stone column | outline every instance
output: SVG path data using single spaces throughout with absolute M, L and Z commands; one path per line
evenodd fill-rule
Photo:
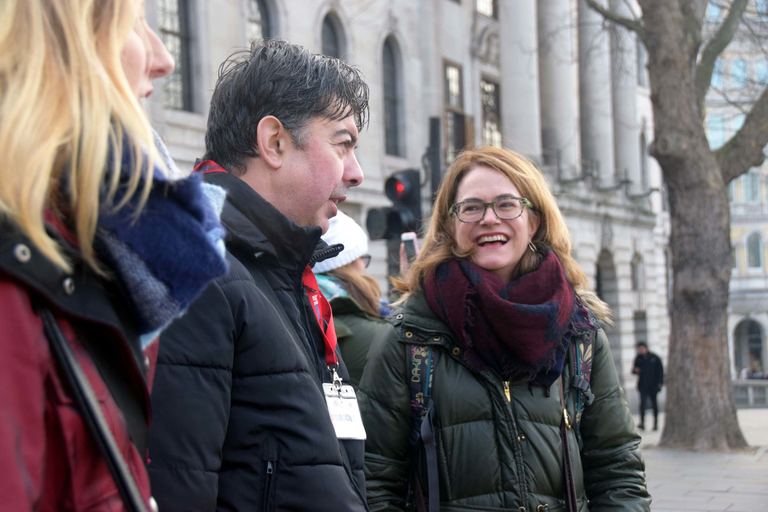
M 579 171 L 580 148 L 578 110 L 579 106 L 578 93 L 578 65 L 574 2 L 570 0 L 538 0 L 538 25 L 541 119 L 543 154 L 546 163 L 553 164 L 560 163 L 563 176 L 575 176 Z
M 628 190 L 632 192 L 640 192 L 640 134 L 637 117 L 637 98 L 636 45 L 634 35 L 626 29 L 619 27 L 614 27 L 611 38 L 612 42 L 611 47 L 614 128 L 615 162 L 619 180 L 626 178 L 632 181 L 632 186 Z M 632 12 L 623 0 L 611 0 L 609 5 L 612 10 L 625 17 L 633 17 Z
M 517 0 L 513 2 L 504 1 L 498 3 L 499 13 L 501 59 L 501 102 L 502 129 L 504 140 L 504 145 L 539 161 L 542 153 L 539 87 L 539 68 L 536 50 L 537 46 L 536 0 Z
M 587 6 L 586 0 L 579 0 L 579 67 L 581 130 L 581 146 L 583 166 L 592 166 L 595 177 L 599 178 L 601 185 L 611 185 L 614 172 L 614 146 L 611 79 L 611 59 L 609 35 L 603 27 L 602 16 Z

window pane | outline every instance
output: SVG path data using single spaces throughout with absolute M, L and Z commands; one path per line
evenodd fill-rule
M 495 0 L 476 0 L 476 8 L 477 12 L 487 17 L 496 18 Z
M 710 1 L 707 6 L 706 13 L 705 17 L 709 20 L 717 20 L 720 16 L 721 10 L 718 4 Z
M 329 16 L 326 17 L 323 23 L 322 32 L 322 53 L 331 57 L 340 58 L 340 53 L 339 40 L 337 30 Z
M 384 44 L 383 55 L 384 92 L 385 108 L 385 139 L 386 153 L 392 155 L 400 155 L 399 140 L 399 116 L 400 100 L 397 86 L 399 78 L 398 73 L 392 39 L 387 39 Z
M 759 234 L 755 233 L 749 236 L 747 244 L 748 256 L 748 267 L 753 268 L 762 268 L 761 255 L 761 239 Z
M 756 78 L 760 85 L 768 85 L 768 60 L 763 59 L 756 63 Z
M 759 176 L 757 172 L 751 171 L 742 177 L 743 182 L 744 198 L 745 202 L 759 202 Z
M 461 109 L 463 105 L 461 77 L 461 71 L 458 67 L 446 64 L 445 71 L 446 106 Z
M 637 82 L 639 86 L 648 87 L 647 55 L 646 50 L 644 44 L 638 39 L 636 42 L 637 49 L 636 53 L 637 61 Z
M 741 114 L 734 116 L 731 123 L 732 123 L 731 130 L 734 134 L 740 130 L 744 123 L 745 118 L 745 114 Z
M 641 176 L 641 180 L 642 190 L 648 190 L 649 186 L 648 173 L 648 151 L 646 138 L 643 132 L 640 138 Z
M 263 0 L 249 0 L 249 5 L 247 31 L 248 42 L 258 39 L 266 39 L 272 36 L 268 12 Z
M 483 109 L 483 117 L 482 144 L 501 147 L 502 143 L 502 135 L 500 129 L 499 89 L 497 84 L 484 80 L 480 80 L 481 98 Z
M 722 89 L 723 85 L 723 65 L 722 60 L 718 59 L 715 64 L 711 80 L 711 87 L 718 89 Z
M 163 80 L 163 104 L 168 108 L 187 110 L 192 110 L 191 58 L 190 53 L 191 40 L 189 28 L 188 9 L 188 0 L 160 0 L 158 4 L 158 14 L 160 33 L 162 40 L 175 62 L 175 67 L 173 72 Z
M 724 130 L 724 116 L 720 115 L 712 115 L 707 117 L 707 136 L 711 149 L 716 149 L 720 147 L 724 144 L 725 135 Z
M 739 59 L 741 60 L 735 60 L 732 64 L 732 71 L 733 87 L 743 87 L 747 85 L 747 61 Z

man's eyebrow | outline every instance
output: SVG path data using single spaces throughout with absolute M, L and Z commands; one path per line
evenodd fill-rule
M 354 133 L 347 129 L 343 129 L 336 131 L 333 135 L 334 139 L 340 136 L 344 135 L 348 135 L 351 139 L 350 143 L 354 145 L 355 144 L 357 143 L 357 137 Z

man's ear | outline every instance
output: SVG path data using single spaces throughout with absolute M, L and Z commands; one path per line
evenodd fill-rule
M 258 154 L 269 167 L 276 170 L 280 168 L 283 162 L 284 154 L 288 144 L 290 135 L 279 120 L 275 117 L 270 115 L 262 118 L 257 127 L 256 144 L 258 148 Z

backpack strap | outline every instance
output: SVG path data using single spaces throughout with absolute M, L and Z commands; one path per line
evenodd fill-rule
M 415 509 L 420 512 L 438 512 L 440 503 L 439 488 L 439 482 L 437 474 L 437 458 L 436 443 L 434 435 L 434 405 L 431 397 L 433 352 L 432 347 L 412 344 L 405 344 L 406 359 L 409 363 L 408 369 L 409 381 L 408 380 L 413 416 L 412 429 L 409 437 L 412 453 L 416 454 L 419 442 L 423 443 L 427 461 L 427 469 L 429 505 L 427 509 L 421 484 L 415 470 L 415 459 L 412 465 L 410 480 L 410 492 L 415 502 Z
M 594 352 L 594 343 L 596 332 L 593 331 L 585 335 L 578 337 L 572 344 L 573 357 L 572 358 L 574 370 L 571 380 L 571 387 L 576 390 L 576 406 L 575 425 L 578 433 L 583 412 L 585 408 L 593 403 L 595 397 L 591 390 L 590 384 Z

